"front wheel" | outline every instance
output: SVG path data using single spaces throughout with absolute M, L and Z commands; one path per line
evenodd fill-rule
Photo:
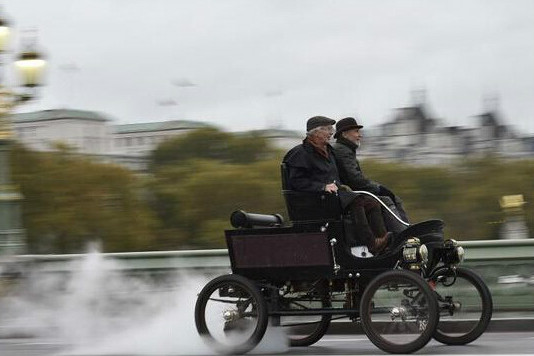
M 198 332 L 213 349 L 220 353 L 229 354 L 243 354 L 253 349 L 261 340 L 266 330 L 268 322 L 268 315 L 266 303 L 258 288 L 250 280 L 238 275 L 225 275 L 216 278 L 208 283 L 199 294 L 195 308 L 195 323 Z
M 491 319 L 493 306 L 491 294 L 488 288 L 480 276 L 474 272 L 468 269 L 459 267 L 455 269 L 443 269 L 439 270 L 430 278 L 435 284 L 435 292 L 437 296 L 440 312 L 440 321 L 433 337 L 439 342 L 450 345 L 462 345 L 467 344 L 477 339 L 487 328 Z
M 431 338 L 436 328 L 438 320 L 438 311 L 436 299 L 426 281 L 419 276 L 411 272 L 402 270 L 394 270 L 382 274 L 372 280 L 364 291 L 360 306 L 360 312 L 363 329 L 371 341 L 382 350 L 391 353 L 412 353 L 425 346 Z

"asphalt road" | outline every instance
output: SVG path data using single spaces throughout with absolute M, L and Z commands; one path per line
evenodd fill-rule
M 416 354 L 421 355 L 493 355 L 497 354 L 506 355 L 534 355 L 534 332 L 504 332 L 502 333 L 487 333 L 470 345 L 462 346 L 448 346 L 432 341 Z M 377 348 L 363 335 L 326 335 L 323 339 L 313 346 L 304 348 L 291 348 L 284 352 L 272 353 L 266 353 L 263 355 L 307 355 L 311 356 L 328 355 L 384 355 L 385 353 Z M 0 339 L 0 356 L 45 356 L 60 355 L 64 356 L 79 355 L 91 356 L 96 355 L 104 356 L 111 355 L 117 356 L 117 353 L 90 353 L 78 351 L 69 351 L 70 347 L 50 340 L 40 339 Z M 150 356 L 155 355 L 162 356 L 162 353 L 131 353 L 127 355 Z M 179 349 L 174 352 L 164 355 L 191 355 L 196 354 L 191 352 L 181 354 Z M 202 351 L 197 355 L 206 355 Z M 125 353 L 120 356 L 127 356 Z

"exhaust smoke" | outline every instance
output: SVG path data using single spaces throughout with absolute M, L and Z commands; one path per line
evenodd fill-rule
M 0 299 L 1 330 L 15 335 L 50 339 L 62 345 L 62 354 L 75 355 L 89 354 L 94 355 L 189 355 L 214 353 L 204 343 L 196 331 L 193 315 L 197 294 L 212 277 L 200 273 L 167 275 L 160 278 L 152 276 L 129 275 L 120 261 L 108 259 L 94 249 L 81 259 L 69 263 L 69 273 L 52 273 L 44 271 L 31 271 L 23 281 Z M 269 327 L 263 340 L 251 353 L 282 352 L 287 350 L 287 336 L 278 328 Z

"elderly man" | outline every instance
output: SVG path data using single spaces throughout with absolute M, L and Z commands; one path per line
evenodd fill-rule
M 326 191 L 332 193 L 338 192 L 339 176 L 334 157 L 329 141 L 334 132 L 333 125 L 336 121 L 323 116 L 317 116 L 310 118 L 307 122 L 307 135 L 302 144 L 298 145 L 290 150 L 286 155 L 283 160 L 288 168 L 289 174 L 289 188 L 296 191 Z
M 358 124 L 355 118 L 347 117 L 340 120 L 336 125 L 336 133 L 334 136 L 336 142 L 333 146 L 340 177 L 342 183 L 347 185 L 353 190 L 364 190 L 380 196 L 386 196 L 390 198 L 394 204 L 400 216 L 404 221 L 408 221 L 406 213 L 402 205 L 402 201 L 386 187 L 367 178 L 363 173 L 356 155 L 356 150 L 359 148 L 362 135 L 360 131 L 364 126 Z
M 288 188 L 295 191 L 316 192 L 325 191 L 331 193 L 337 193 L 340 186 L 340 178 L 332 147 L 329 142 L 334 132 L 333 127 L 335 120 L 322 116 L 316 116 L 309 119 L 306 126 L 307 136 L 302 143 L 291 149 L 285 156 L 283 160 L 288 170 Z M 375 253 L 381 251 L 385 245 L 387 232 L 385 228 L 379 206 L 375 205 L 371 207 L 365 197 L 344 191 L 340 195 L 342 207 L 350 209 L 356 222 L 356 232 L 355 241 L 348 237 L 349 244 L 353 246 L 360 245 L 367 245 L 370 251 Z

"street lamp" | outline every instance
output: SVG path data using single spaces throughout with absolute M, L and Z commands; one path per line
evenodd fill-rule
M 40 85 L 45 64 L 43 57 L 38 53 L 35 47 L 35 42 L 27 42 L 22 52 L 15 59 L 15 66 L 18 70 L 21 78 L 20 88 L 16 91 L 5 84 L 5 76 L 0 76 L 0 254 L 17 254 L 25 252 L 25 235 L 21 218 L 21 204 L 22 196 L 15 185 L 11 183 L 10 164 L 9 159 L 13 137 L 10 119 L 10 115 L 15 107 L 26 101 L 30 100 L 36 96 L 36 87 Z M 9 39 L 11 31 L 7 20 L 0 16 L 0 71 L 4 71 L 5 64 L 4 60 L 7 56 Z

